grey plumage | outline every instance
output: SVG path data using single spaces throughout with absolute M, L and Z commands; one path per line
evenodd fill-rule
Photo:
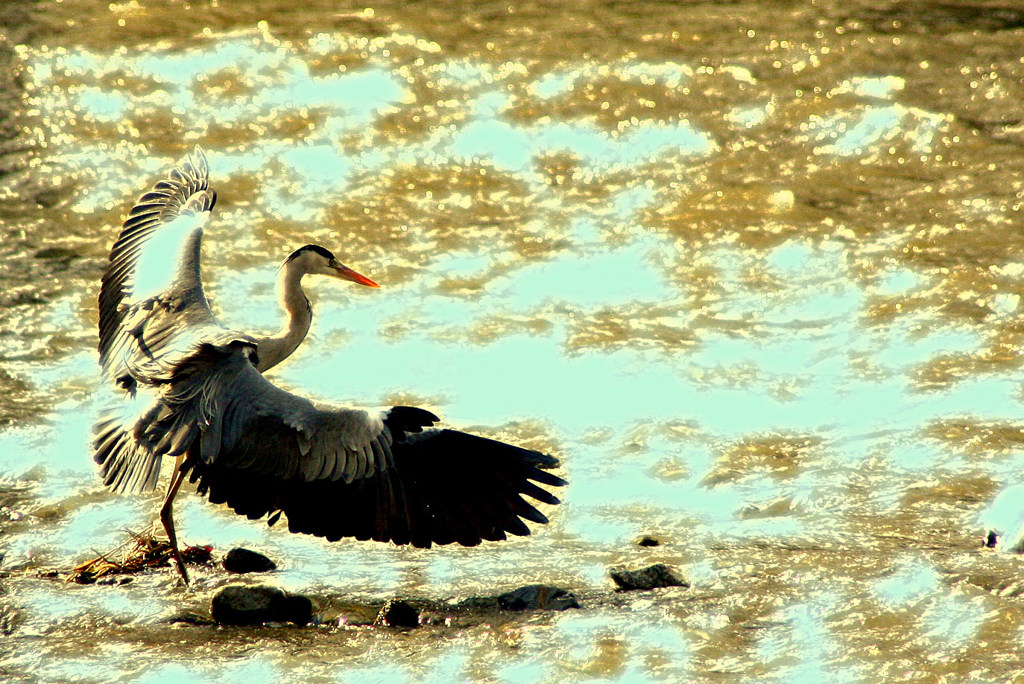
M 299 282 L 305 273 L 321 273 L 371 286 L 376 284 L 339 263 L 331 252 L 313 244 L 294 251 L 282 268 L 282 301 L 291 319 L 277 336 L 259 337 L 223 328 L 212 313 L 202 286 L 200 256 L 203 228 L 216 202 L 204 153 L 198 148 L 139 200 L 112 248 L 99 299 L 99 352 L 105 380 L 120 400 L 96 422 L 94 456 L 105 484 L 118 492 L 155 489 L 163 457 L 180 459 L 161 517 L 177 552 L 170 507 L 182 479 L 188 476 L 213 503 L 223 503 L 252 519 L 270 516 L 271 525 L 283 512 L 291 530 L 336 539 L 346 536 L 422 546 L 455 542 L 468 545 L 530 531 L 522 521 L 548 522 L 522 495 L 553 505 L 559 500 L 535 483 L 560 487 L 566 481 L 545 471 L 558 463 L 551 456 L 460 432 L 432 428 L 439 418 L 422 409 L 404 406 L 377 412 L 319 404 L 276 387 L 259 372 L 289 355 L 306 333 L 311 315 Z M 260 365 L 261 351 L 273 359 Z

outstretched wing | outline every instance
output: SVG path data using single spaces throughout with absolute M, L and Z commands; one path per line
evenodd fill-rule
M 250 363 L 247 344 L 235 343 L 226 348 L 207 347 L 191 360 L 192 368 L 167 383 L 156 406 L 139 414 L 138 422 L 126 431 L 134 440 L 97 439 L 96 457 L 109 484 L 138 482 L 146 479 L 145 460 L 137 457 L 138 449 L 188 455 L 182 467 L 213 503 L 223 503 L 251 519 L 286 514 L 290 530 L 335 539 L 347 536 L 421 546 L 457 542 L 464 545 L 505 538 L 506 533 L 530 534 L 522 519 L 542 523 L 548 519 L 522 496 L 553 505 L 559 500 L 535 483 L 559 487 L 566 482 L 544 470 L 558 464 L 551 456 L 461 432 L 430 428 L 439 419 L 421 408 L 397 407 L 381 412 L 319 406 L 270 384 Z
M 395 467 L 349 483 L 317 480 L 312 482 L 291 481 L 280 485 L 255 473 L 238 473 L 210 479 L 209 494 L 211 502 L 224 503 L 253 519 L 282 512 L 287 516 L 289 530 L 319 536 L 334 541 L 344 537 L 426 547 L 456 542 L 465 546 L 475 546 L 483 540 L 505 540 L 508 534 L 523 536 L 531 534 L 524 520 L 545 524 L 549 520 L 524 495 L 548 504 L 559 504 L 557 497 L 538 485 L 563 486 L 565 481 L 543 469 L 557 466 L 557 460 L 541 453 L 453 430 L 426 429 L 421 432 L 392 434 Z
M 208 186 L 208 167 L 204 153 L 198 147 L 138 201 L 131 211 L 110 253 L 108 268 L 103 276 L 99 302 L 99 342 L 100 362 L 107 378 L 120 379 L 136 373 L 160 372 L 205 336 L 220 334 L 202 288 L 199 259 L 202 229 L 216 201 L 216 195 Z

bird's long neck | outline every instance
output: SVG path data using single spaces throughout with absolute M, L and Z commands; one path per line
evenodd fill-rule
M 259 363 L 256 368 L 263 373 L 287 358 L 300 344 L 309 330 L 312 319 L 312 311 L 311 306 L 301 287 L 301 280 L 305 273 L 297 268 L 293 268 L 291 263 L 286 263 L 281 270 L 277 281 L 278 299 L 285 311 L 287 318 L 281 329 L 273 335 L 262 338 L 257 338 Z

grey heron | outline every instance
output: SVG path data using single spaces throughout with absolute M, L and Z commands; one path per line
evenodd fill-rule
M 377 284 L 340 263 L 328 249 L 310 244 L 291 253 L 279 270 L 278 287 L 286 321 L 277 334 L 260 336 L 227 329 L 218 323 L 204 292 L 199 261 L 203 229 L 215 204 L 206 157 L 199 147 L 141 197 L 130 212 L 112 248 L 99 295 L 99 352 L 104 381 L 120 398 L 98 418 L 92 452 L 105 484 L 116 491 L 154 491 L 163 459 L 174 459 L 174 468 L 160 515 L 183 582 L 190 581 L 180 555 L 173 518 L 173 501 L 186 477 L 212 503 L 225 505 L 252 520 L 266 518 L 271 526 L 283 513 L 290 531 L 336 540 L 347 537 L 423 547 L 454 542 L 467 546 L 531 533 L 524 520 L 544 524 L 548 520 L 524 495 L 549 505 L 560 501 L 541 485 L 557 487 L 567 483 L 547 470 L 559 464 L 550 455 L 458 431 L 433 427 L 440 419 L 427 410 L 402 405 L 378 412 L 316 403 L 275 386 L 261 374 L 290 356 L 309 330 L 313 310 L 300 285 L 304 276 L 318 274 L 377 288 Z

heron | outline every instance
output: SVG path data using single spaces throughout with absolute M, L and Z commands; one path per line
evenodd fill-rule
M 274 524 L 284 514 L 289 530 L 337 541 L 345 537 L 421 547 L 454 543 L 466 546 L 531 534 L 525 521 L 542 524 L 549 520 L 533 503 L 558 504 L 560 500 L 544 487 L 563 487 L 567 481 L 548 471 L 560 465 L 551 455 L 437 425 L 441 420 L 428 410 L 407 405 L 375 410 L 315 402 L 276 386 L 262 375 L 290 356 L 305 338 L 312 322 L 312 307 L 301 286 L 304 276 L 322 275 L 376 289 L 379 284 L 341 263 L 333 253 L 320 245 L 306 245 L 290 253 L 278 271 L 278 292 L 285 319 L 280 331 L 266 336 L 232 330 L 218 323 L 204 291 L 200 260 L 203 232 L 216 203 L 206 155 L 198 145 L 133 205 L 112 248 L 99 295 L 99 360 L 105 385 L 113 394 L 111 405 L 101 412 L 94 429 L 93 456 L 105 485 L 118 493 L 155 491 L 164 459 L 174 464 L 159 516 L 184 585 L 190 580 L 179 550 L 173 515 L 174 500 L 186 479 L 213 504 L 225 504 L 241 516 Z

